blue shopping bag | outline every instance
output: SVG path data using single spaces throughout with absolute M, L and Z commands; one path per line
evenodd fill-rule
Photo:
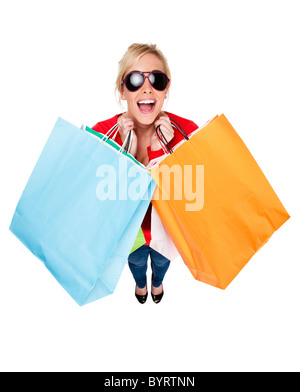
M 10 229 L 29 250 L 42 261 L 56 279 L 79 305 L 86 304 L 113 293 L 136 238 L 150 202 L 156 185 L 148 171 L 128 156 L 123 149 L 115 148 L 104 140 L 99 139 L 62 119 L 58 119 L 31 175 L 16 208 L 11 224 Z

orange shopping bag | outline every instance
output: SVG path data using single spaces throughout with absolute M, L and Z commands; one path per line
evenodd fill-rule
M 289 215 L 251 154 L 243 142 L 224 115 L 220 115 L 192 134 L 188 140 L 183 141 L 157 164 L 150 169 L 151 174 L 157 184 L 152 203 L 183 260 L 195 279 L 220 288 L 224 290 L 261 246 L 265 244 L 276 230 L 289 219 Z M 162 142 L 164 135 L 158 134 Z

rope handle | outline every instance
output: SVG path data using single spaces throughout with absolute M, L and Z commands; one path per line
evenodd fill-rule
M 173 153 L 173 149 L 169 146 L 169 144 L 162 131 L 161 132 L 161 127 L 159 124 L 158 127 L 156 129 L 156 133 L 159 139 L 161 144 L 164 151 L 165 152 L 166 152 L 166 148 L 171 155 Z M 187 140 L 189 140 L 189 138 L 188 136 L 181 126 L 174 119 L 170 119 L 171 123 L 172 126 L 179 131 L 182 136 Z

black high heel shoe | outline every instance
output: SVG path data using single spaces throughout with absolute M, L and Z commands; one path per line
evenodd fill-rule
M 135 295 L 137 299 L 139 302 L 139 303 L 144 304 L 146 301 L 148 296 L 148 292 L 144 295 L 138 295 L 135 291 Z
M 164 294 L 164 292 L 163 290 L 160 294 L 154 295 L 151 291 L 151 295 L 154 303 L 156 303 L 156 304 L 160 302 Z

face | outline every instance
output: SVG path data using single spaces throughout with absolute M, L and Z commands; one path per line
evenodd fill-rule
M 121 99 L 127 101 L 128 111 L 128 116 L 132 118 L 138 125 L 151 125 L 160 113 L 166 96 L 167 90 L 161 91 L 154 89 L 150 83 L 148 78 L 146 78 L 142 87 L 138 90 L 134 92 L 129 91 L 126 86 L 122 85 L 121 95 Z M 158 71 L 165 72 L 162 61 L 154 54 L 150 53 L 143 55 L 137 63 L 128 69 L 126 75 L 132 71 L 149 72 L 156 70 Z M 146 100 L 154 103 L 143 105 L 141 102 Z

